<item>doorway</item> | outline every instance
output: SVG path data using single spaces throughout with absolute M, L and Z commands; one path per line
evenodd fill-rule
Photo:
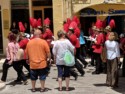
M 34 19 L 35 18 L 36 19 L 41 18 L 42 19 L 42 23 L 44 20 L 44 19 L 49 18 L 51 22 L 50 24 L 50 28 L 53 32 L 53 15 L 52 6 L 41 6 L 37 7 L 33 7 L 32 11 Z M 42 24 L 43 26 L 43 22 Z

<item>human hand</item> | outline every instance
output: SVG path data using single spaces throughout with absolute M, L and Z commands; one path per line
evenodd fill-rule
M 8 63 L 9 65 L 13 65 L 11 64 L 13 63 L 11 59 Z

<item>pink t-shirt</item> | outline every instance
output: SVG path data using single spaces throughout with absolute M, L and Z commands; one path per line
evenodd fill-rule
M 7 48 L 6 47 L 7 58 L 6 56 L 7 60 L 11 60 L 10 52 L 11 53 L 13 53 L 13 61 L 16 61 L 18 59 L 16 57 L 18 49 L 19 49 L 19 44 L 18 43 L 10 42 L 9 41 Z

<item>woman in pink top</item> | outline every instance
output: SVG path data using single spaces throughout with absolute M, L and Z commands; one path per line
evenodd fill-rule
M 12 33 L 9 33 L 8 38 L 9 42 L 7 47 L 6 50 L 7 55 L 6 58 L 5 62 L 3 64 L 3 70 L 1 80 L 1 82 L 6 82 L 6 81 L 8 70 L 12 65 L 13 67 L 17 72 L 17 74 L 18 74 L 22 73 L 19 68 L 19 66 L 17 66 L 18 62 L 16 56 L 17 58 L 16 54 L 17 56 L 17 52 L 19 48 L 18 42 L 17 44 L 16 39 L 16 35 Z M 24 80 L 25 81 L 27 81 L 25 77 Z

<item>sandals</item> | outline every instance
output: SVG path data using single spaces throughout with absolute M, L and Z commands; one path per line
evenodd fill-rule
M 30 90 L 33 92 L 36 92 L 36 90 L 34 89 Z
M 57 89 L 60 91 L 62 91 L 62 88 Z
M 69 88 L 66 88 L 66 91 L 69 91 Z
M 45 92 L 45 88 L 43 89 L 41 89 L 40 92 Z

